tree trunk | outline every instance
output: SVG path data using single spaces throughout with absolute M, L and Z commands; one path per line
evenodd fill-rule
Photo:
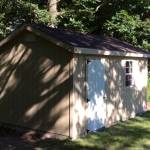
M 52 15 L 52 17 L 54 20 L 57 16 L 57 4 L 58 0 L 48 0 L 49 11 Z

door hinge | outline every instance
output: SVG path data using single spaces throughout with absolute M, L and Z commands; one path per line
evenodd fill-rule
M 87 133 L 91 132 L 89 131 L 91 130 L 87 129 Z
M 87 99 L 87 103 L 91 100 Z
M 87 64 L 92 61 L 88 59 L 87 60 Z

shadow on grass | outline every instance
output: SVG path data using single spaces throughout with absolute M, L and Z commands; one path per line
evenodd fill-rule
M 106 131 L 102 132 L 96 132 L 88 135 L 87 137 L 70 141 L 72 140 L 62 140 L 64 141 L 54 139 L 50 139 L 42 141 L 37 142 L 37 148 L 34 149 L 41 150 L 78 150 L 118 150 L 122 149 L 127 150 L 133 150 L 131 149 L 138 150 L 149 150 L 150 148 L 150 140 L 149 142 L 150 136 L 150 110 L 142 115 L 137 117 L 133 119 L 128 120 L 124 122 L 119 122 L 118 124 L 104 130 Z
M 42 140 L 37 140 L 34 145 L 30 146 L 30 149 L 35 150 L 149 150 L 150 148 L 150 111 L 147 111 L 146 113 L 133 119 L 130 119 L 124 122 L 120 122 L 117 124 L 106 129 L 102 132 L 98 132 L 92 133 L 87 136 L 86 137 L 74 140 L 73 141 L 69 139 L 65 140 L 52 139 Z M 6 137 L 10 134 L 12 134 L 12 130 L 7 130 L 1 127 L 0 130 L 0 135 Z M 12 143 L 12 147 L 14 147 L 15 148 L 10 150 L 20 150 L 20 146 L 18 149 L 17 145 L 16 145 Z M 26 149 L 26 148 L 22 146 L 22 150 Z M 30 141 L 28 141 L 28 144 L 30 144 Z M 8 145 L 10 144 L 9 142 Z

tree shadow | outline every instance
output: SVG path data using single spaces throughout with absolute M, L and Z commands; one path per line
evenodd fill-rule
M 1 84 L 0 93 L 0 122 L 25 127 L 44 131 L 48 131 L 53 133 L 62 134 L 70 136 L 70 94 L 72 90 L 72 69 L 70 65 L 72 58 L 72 54 L 62 49 L 60 50 L 56 45 L 46 41 L 42 43 L 38 42 L 33 44 L 28 43 L 24 44 L 19 44 L 13 45 L 13 42 L 3 47 L 4 50 L 1 49 L 1 53 L 0 62 L 1 60 L 0 69 L 1 73 L 0 80 L 0 86 Z
M 121 122 L 116 125 L 112 126 L 109 128 L 105 129 L 105 131 L 101 132 L 97 132 L 90 134 L 86 137 L 81 139 L 77 139 L 72 141 L 68 139 L 69 140 L 64 140 L 62 141 L 54 139 L 50 139 L 43 141 L 39 141 L 39 143 L 37 143 L 37 147 L 42 148 L 48 149 L 69 150 L 73 150 L 77 149 L 82 150 L 80 149 L 92 150 L 96 150 L 94 149 L 101 150 L 109 150 L 116 149 L 114 150 L 127 149 L 146 149 L 146 150 L 150 148 L 150 145 L 143 141 L 145 140 L 149 141 L 150 135 L 150 131 L 148 127 L 148 125 L 143 127 L 143 123 L 149 122 L 149 118 L 150 112 L 146 112 L 141 116 L 136 117 L 138 118 L 131 119 L 125 122 Z

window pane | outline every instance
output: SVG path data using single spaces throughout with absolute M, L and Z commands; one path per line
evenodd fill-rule
M 132 69 L 132 61 L 131 62 L 130 60 L 129 65 Z
M 132 67 L 132 61 L 126 61 L 126 67 Z
M 132 61 L 126 61 L 126 66 L 125 70 L 126 68 L 125 73 L 125 86 L 131 86 L 132 84 L 132 70 L 133 72 L 132 67 Z
M 126 68 L 126 73 L 132 73 L 132 68 Z
M 132 75 L 126 75 L 126 82 L 128 80 L 132 80 Z
M 126 86 L 131 86 L 132 84 L 132 80 L 128 80 L 130 81 L 126 81 Z
M 129 67 L 129 61 L 126 61 L 126 67 Z
M 126 73 L 129 73 L 129 68 L 126 68 Z

